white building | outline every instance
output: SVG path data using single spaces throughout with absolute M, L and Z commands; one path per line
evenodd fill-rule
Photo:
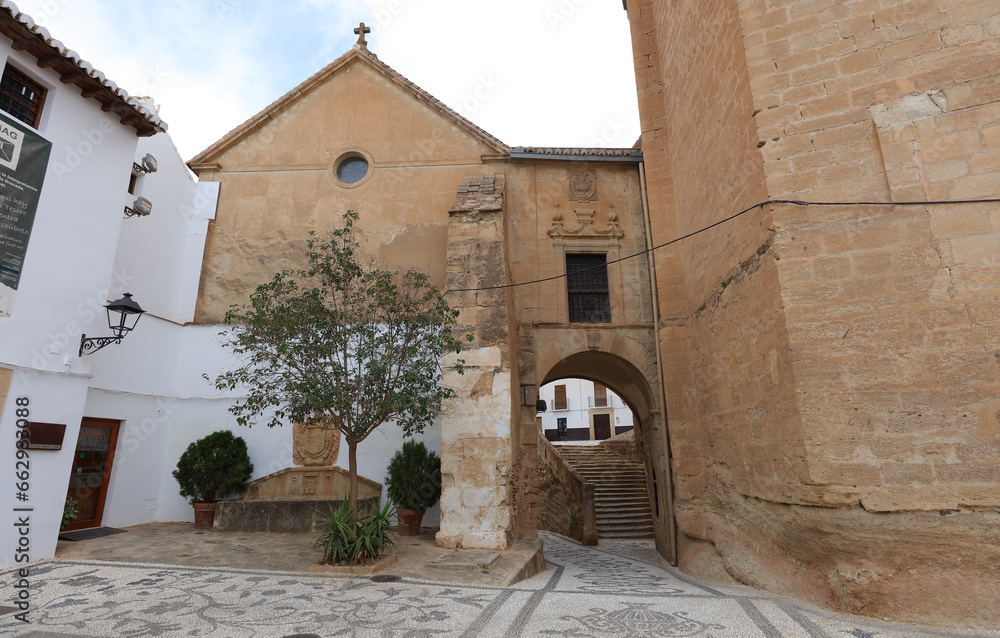
M 0 109 L 0 307 L 0 472 L 10 479 L 0 491 L 0 507 L 22 525 L 0 525 L 0 566 L 53 556 L 67 493 L 80 499 L 81 525 L 123 526 L 154 521 L 191 519 L 191 507 L 180 497 L 170 472 L 186 444 L 216 429 L 234 426 L 226 410 L 232 399 L 219 396 L 200 376 L 218 372 L 224 356 L 215 344 L 217 329 L 185 326 L 192 318 L 208 221 L 214 214 L 218 185 L 197 185 L 165 132 L 166 127 L 146 100 L 133 98 L 5 0 L 0 5 L 0 62 L 3 69 Z M 111 336 L 104 305 L 130 291 L 147 313 L 121 343 L 81 355 L 81 339 Z M 291 464 L 291 431 L 240 431 L 250 441 L 259 475 Z M 25 430 L 32 433 L 27 449 L 15 449 Z
M 600 441 L 632 430 L 634 425 L 632 411 L 616 393 L 601 384 L 582 379 L 569 378 L 556 381 L 543 385 L 539 390 L 539 398 L 546 403 L 546 410 L 539 413 L 543 434 L 551 441 Z

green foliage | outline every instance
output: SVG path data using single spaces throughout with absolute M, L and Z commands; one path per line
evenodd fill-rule
M 388 497 L 398 508 L 416 510 L 425 510 L 431 507 L 440 499 L 441 485 L 440 457 L 421 442 L 406 441 L 400 450 L 395 453 L 388 466 L 385 482 Z
M 307 244 L 307 269 L 280 272 L 269 282 L 258 286 L 245 307 L 232 306 L 225 319 L 234 329 L 221 335 L 224 343 L 238 358 L 238 367 L 216 377 L 214 384 L 219 390 L 246 392 L 246 398 L 229 407 L 241 425 L 251 426 L 258 416 L 266 415 L 268 427 L 290 422 L 340 429 L 350 449 L 351 494 L 357 494 L 356 446 L 385 421 L 393 421 L 408 434 L 418 433 L 431 424 L 453 391 L 441 384 L 443 354 L 461 352 L 461 343 L 452 332 L 459 311 L 453 310 L 425 275 L 414 270 L 399 273 L 360 263 L 363 254 L 352 229 L 359 216 L 351 210 L 344 214 L 344 226 L 332 231 L 327 241 L 320 241 L 313 232 Z M 458 360 L 454 368 L 461 374 L 463 362 Z
M 210 503 L 243 489 L 253 472 L 253 465 L 249 458 L 245 441 L 229 431 L 219 431 L 208 435 L 190 444 L 178 461 L 177 468 L 172 474 L 180 486 L 180 494 L 193 502 Z
M 78 503 L 75 499 L 67 498 L 65 502 L 61 525 L 60 529 L 64 529 L 73 523 L 78 517 Z
M 394 541 L 388 533 L 394 529 L 391 520 L 396 513 L 391 503 L 387 502 L 385 507 L 359 519 L 356 511 L 349 500 L 345 498 L 337 509 L 331 507 L 327 515 L 317 510 L 319 516 L 316 522 L 315 539 L 313 547 L 322 551 L 323 555 L 322 561 L 332 563 L 353 564 L 376 559 L 391 547 Z

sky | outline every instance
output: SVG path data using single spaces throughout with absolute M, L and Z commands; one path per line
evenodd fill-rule
M 132 95 L 152 95 L 175 143 L 186 161 L 348 50 L 358 40 L 353 31 L 362 20 L 371 28 L 367 47 L 385 63 L 510 146 L 564 146 L 631 147 L 640 133 L 627 15 L 618 0 L 238 0 L 15 0 L 20 9 Z

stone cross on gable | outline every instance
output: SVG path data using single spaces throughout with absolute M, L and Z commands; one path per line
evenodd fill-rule
M 365 34 L 371 33 L 371 28 L 366 26 L 364 22 L 361 22 L 359 27 L 354 29 L 355 34 L 359 35 L 357 43 L 358 44 L 366 47 L 367 43 L 365 36 Z

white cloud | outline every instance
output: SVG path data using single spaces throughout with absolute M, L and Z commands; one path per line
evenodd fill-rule
M 262 0 L 180 0 L 152 3 L 121 0 L 20 0 L 17 5 L 130 93 L 153 95 L 183 157 L 190 158 L 351 47 L 356 39 L 352 31 L 362 20 L 372 27 L 368 47 L 393 68 L 510 145 L 631 146 L 639 132 L 628 22 L 620 3 L 604 0 L 289 0 L 278 4 Z

